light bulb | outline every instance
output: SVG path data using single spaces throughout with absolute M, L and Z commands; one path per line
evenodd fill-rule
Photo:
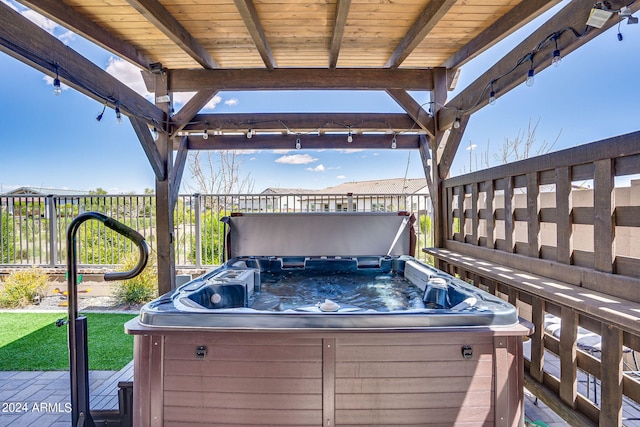
M 460 128 L 460 119 L 458 118 L 456 118 L 453 123 L 453 125 L 452 125 L 454 129 L 456 129 Z
M 123 121 L 119 106 L 117 104 L 115 108 L 116 119 L 116 123 L 119 125 L 120 125 L 124 122 Z
M 208 131 L 206 129 L 202 136 L 203 139 L 207 140 L 209 137 Z
M 392 139 L 391 147 L 392 149 L 396 149 L 397 145 L 397 142 L 395 134 Z
M 151 132 L 152 137 L 154 141 L 157 141 L 159 137 L 159 135 L 158 131 L 156 127 L 155 126 Z
M 61 83 L 58 77 L 56 77 L 53 81 L 53 93 L 57 96 L 61 95 L 62 92 L 61 87 Z
M 296 143 L 295 148 L 297 149 L 301 149 L 301 141 L 299 137 L 298 137 L 296 141 Z
M 562 60 L 561 56 L 560 51 L 559 49 L 555 49 L 553 52 L 552 63 L 553 66 L 558 67 L 560 64 Z
M 533 86 L 534 82 L 534 70 L 532 67 L 528 72 L 527 78 L 526 81 L 526 85 L 530 87 Z
M 251 129 L 249 129 L 246 135 L 247 139 L 251 139 L 253 135 L 253 130 Z
M 490 93 L 489 102 L 490 105 L 494 105 L 496 102 L 495 91 L 491 91 Z
M 350 130 L 348 134 L 347 141 L 348 143 L 352 143 L 353 141 L 353 136 L 351 131 Z

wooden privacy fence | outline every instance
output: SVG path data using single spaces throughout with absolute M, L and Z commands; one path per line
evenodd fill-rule
M 530 341 L 530 355 L 525 367 L 526 384 L 533 392 L 574 425 L 620 426 L 634 409 L 640 407 L 640 387 L 636 354 L 640 349 L 640 180 L 636 180 L 640 173 L 640 131 L 618 137 L 445 180 L 443 184 L 444 200 L 442 213 L 446 229 L 442 248 L 425 248 L 425 252 L 434 255 L 438 266 L 504 298 L 518 306 L 520 315 L 533 322 L 537 329 Z M 596 383 L 599 396 L 587 396 L 579 387 L 580 372 Z M 549 319 L 557 319 L 560 326 L 554 333 L 549 327 Z M 553 372 L 551 358 L 559 358 L 559 372 Z M 585 346 L 581 341 L 581 336 L 590 332 L 592 340 Z

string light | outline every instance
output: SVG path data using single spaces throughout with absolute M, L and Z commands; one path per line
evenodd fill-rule
M 210 137 L 209 136 L 208 130 L 205 129 L 205 130 L 202 136 L 203 139 L 206 140 Z
M 392 149 L 396 149 L 397 147 L 397 142 L 396 135 L 394 134 L 392 139 L 391 146 Z
M 57 63 L 56 62 L 55 67 L 56 75 L 53 81 L 53 91 L 54 95 L 58 96 L 61 95 L 62 91 L 61 87 L 61 83 L 59 79 L 59 68 Z
M 453 126 L 454 129 L 456 129 L 460 128 L 460 118 L 458 117 L 456 117 L 454 121 L 452 126 Z
M 157 141 L 159 138 L 159 133 L 156 127 L 155 126 L 151 132 L 152 137 L 154 141 Z
M 529 87 L 533 86 L 534 82 L 534 74 L 535 74 L 533 62 L 533 54 L 531 54 L 530 57 L 531 66 L 528 72 L 526 81 L 526 85 Z
M 247 139 L 251 139 L 253 137 L 254 131 L 250 128 L 247 133 L 246 136 Z
M 115 110 L 116 118 L 116 122 L 119 126 L 120 125 L 124 122 L 123 121 L 121 113 L 119 106 L 119 101 L 117 101 L 116 103 Z
M 555 46 L 555 50 L 553 51 L 552 60 L 552 64 L 554 67 L 558 67 L 560 65 L 561 61 L 562 60 L 560 51 L 558 47 L 558 43 L 557 40 L 558 36 L 557 36 L 555 37 L 554 38 Z
M 296 143 L 295 148 L 299 150 L 300 148 L 301 150 L 301 140 L 299 136 L 298 136 L 296 140 Z
M 353 137 L 352 132 L 350 126 L 349 128 L 347 139 L 348 144 L 353 142 Z
M 96 121 L 99 122 L 100 122 L 103 116 L 107 106 L 107 105 L 106 101 L 105 103 L 102 110 L 96 117 Z

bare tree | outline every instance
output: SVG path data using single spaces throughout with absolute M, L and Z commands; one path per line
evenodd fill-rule
M 563 130 L 560 130 L 554 141 L 549 144 L 546 140 L 538 144 L 536 138 L 536 132 L 540 121 L 540 117 L 533 126 L 530 118 L 526 131 L 521 128 L 515 138 L 511 139 L 507 137 L 498 151 L 493 153 L 494 160 L 504 164 L 548 153 L 553 149 Z M 489 154 L 489 146 L 486 151 L 482 156 L 482 162 L 485 167 L 490 167 Z
M 214 152 L 208 151 L 206 156 L 201 156 L 201 151 L 195 151 L 190 157 L 188 167 L 195 185 L 186 184 L 190 191 L 197 192 L 204 194 L 228 194 L 249 193 L 253 191 L 254 182 L 249 173 L 241 177 L 241 166 L 243 162 L 243 157 L 238 151 L 218 151 Z

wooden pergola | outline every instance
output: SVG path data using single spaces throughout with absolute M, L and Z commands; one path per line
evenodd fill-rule
M 161 294 L 175 288 L 173 213 L 188 150 L 225 150 L 293 148 L 301 133 L 316 132 L 312 148 L 389 148 L 392 137 L 397 148 L 419 150 L 434 204 L 435 246 L 484 255 L 482 244 L 511 254 L 519 252 L 510 234 L 505 238 L 506 250 L 489 239 L 452 230 L 452 214 L 465 221 L 465 210 L 447 211 L 456 196 L 463 206 L 466 193 L 476 204 L 480 190 L 493 197 L 495 177 L 477 175 L 477 182 L 452 182 L 444 185 L 470 116 L 488 104 L 491 97 L 500 97 L 525 80 L 530 69 L 538 73 L 550 65 L 558 52 L 565 56 L 619 22 L 625 5 L 631 14 L 640 8 L 640 2 L 573 0 L 493 64 L 488 70 L 451 100 L 446 95 L 456 84 L 458 72 L 467 62 L 557 4 L 560 0 L 327 0 L 321 1 L 211 0 L 17 0 L 24 5 L 139 67 L 149 90 L 156 96 L 153 104 L 5 4 L 0 2 L 0 50 L 129 117 L 156 177 L 158 278 Z M 403 108 L 405 114 L 325 113 L 249 114 L 201 114 L 202 109 L 219 91 L 310 90 L 384 91 Z M 565 164 L 568 156 L 553 156 L 547 163 L 557 170 L 552 177 L 532 163 L 525 177 L 531 198 L 529 217 L 538 222 L 542 214 L 535 204 L 539 185 L 554 180 L 569 194 L 572 166 Z M 623 319 L 599 317 L 592 313 L 597 322 L 611 322 L 621 328 L 612 338 L 621 353 L 622 344 L 640 348 L 638 334 Z M 596 178 L 610 185 L 615 172 L 597 148 L 581 150 L 579 156 L 595 163 Z M 594 220 L 599 238 L 613 239 L 611 206 L 604 191 L 596 211 L 604 214 Z M 567 381 L 576 381 L 575 333 L 565 332 L 558 351 L 566 355 Z M 620 395 L 607 383 L 608 398 L 600 426 L 619 424 Z M 574 267 L 570 231 L 559 236 L 556 263 Z M 636 171 L 636 137 L 612 142 L 632 158 L 621 163 L 621 170 Z M 557 303 L 562 307 L 563 322 L 576 327 L 579 314 L 589 313 L 588 306 Z M 612 252 L 602 254 L 596 249 L 595 270 L 604 275 L 617 273 L 611 263 Z M 534 337 L 538 354 L 533 362 L 538 383 L 548 385 L 541 366 L 544 334 Z M 574 387 L 559 386 L 559 405 L 580 406 Z M 514 168 L 501 175 L 507 194 L 524 179 Z M 530 228 L 529 257 L 545 258 L 534 228 Z M 173 94 L 180 92 L 196 93 L 177 113 L 173 114 Z M 637 278 L 618 278 L 628 300 L 638 301 L 633 295 Z M 431 91 L 430 105 L 420 105 L 409 91 Z M 538 327 L 545 299 L 526 299 L 533 306 Z M 467 218 L 476 228 L 485 208 L 475 208 Z M 583 274 L 576 267 L 560 279 L 568 281 Z M 514 304 L 527 289 L 515 289 L 508 297 Z M 509 228 L 520 214 L 508 206 L 513 215 L 504 219 Z M 557 208 L 571 212 L 570 202 L 559 199 Z M 616 354 L 603 359 L 608 369 L 616 364 Z M 495 276 L 494 286 L 517 286 Z M 594 8 L 601 22 L 587 25 Z M 558 230 L 572 223 L 558 215 Z M 540 271 L 551 274 L 548 263 L 538 260 L 540 265 Z M 579 409 L 593 420 L 600 412 Z M 439 252 L 440 259 L 454 263 L 452 256 Z M 638 226 L 630 209 L 629 225 Z M 349 144 L 347 134 L 358 135 L 355 142 Z M 470 273 L 475 283 L 481 269 Z M 514 267 L 524 265 L 513 255 Z M 153 130 L 160 131 L 156 141 L 152 135 Z M 606 292 L 607 286 L 591 285 Z

